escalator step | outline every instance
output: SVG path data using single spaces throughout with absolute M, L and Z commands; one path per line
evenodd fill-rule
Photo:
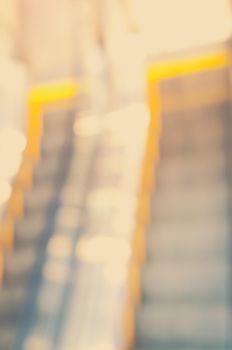
M 42 182 L 47 182 L 51 183 L 52 182 L 57 181 L 57 177 L 60 177 L 60 159 L 56 157 L 50 157 L 48 158 L 40 161 L 35 167 L 33 173 L 34 186 L 36 186 Z
M 15 227 L 14 238 L 16 248 L 20 246 L 21 246 L 32 243 L 36 243 L 46 234 L 47 218 L 44 214 L 43 212 L 37 212 L 25 217 L 18 222 L 17 223 Z
M 172 303 L 168 304 L 156 303 L 143 305 L 139 308 L 137 318 L 137 332 L 138 345 L 146 345 L 146 343 L 153 343 L 154 349 L 160 345 L 166 346 L 182 344 L 188 345 L 201 344 L 203 349 L 205 345 L 212 345 L 212 349 L 215 345 L 218 347 L 225 348 L 225 343 L 228 333 L 229 310 L 227 305 L 223 303 L 213 304 L 193 304 L 191 305 L 182 303 Z
M 41 183 L 39 186 L 33 187 L 30 191 L 26 192 L 25 197 L 24 203 L 25 211 L 25 215 L 31 215 L 31 213 L 36 211 L 40 211 L 44 213 L 48 210 L 49 205 L 52 201 L 57 191 L 55 184 L 50 185 L 52 184 Z
M 31 276 L 35 266 L 37 260 L 38 254 L 36 247 L 24 247 L 15 251 L 6 253 L 4 261 L 4 281 L 7 285 L 18 284 L 23 286 L 25 283 Z
M 10 324 L 9 325 L 5 325 L 1 327 L 0 328 L 0 338 L 1 350 L 12 350 L 12 349 L 17 331 L 17 327 Z
M 26 286 L 21 287 L 3 286 L 0 291 L 0 323 L 5 321 L 8 320 L 16 320 L 23 308 L 26 300 L 27 290 Z
M 175 190 L 167 192 L 164 194 L 161 192 L 155 195 L 153 200 L 151 206 L 152 211 L 158 213 L 168 211 L 166 212 L 173 211 L 176 207 L 181 209 L 184 207 L 192 210 L 196 207 L 201 208 L 204 210 L 211 207 L 213 202 L 215 206 L 223 207 L 227 204 L 228 200 L 228 190 L 224 183 L 219 183 L 212 186 L 203 188 L 202 186 L 195 187 L 194 189 L 190 188 L 185 190 L 186 191 Z
M 229 177 L 230 173 L 228 130 L 231 116 L 228 83 L 228 69 L 215 69 L 202 73 L 181 75 L 178 77 L 162 81 L 160 85 L 161 99 L 161 124 L 160 155 L 154 180 L 155 191 L 152 195 L 150 206 L 150 218 L 145 247 L 147 255 L 142 268 L 141 281 L 141 302 L 137 310 L 135 350 L 218 350 L 229 349 L 231 313 L 230 307 L 231 299 L 230 290 L 231 286 L 230 247 L 231 222 L 229 213 L 230 193 Z
M 213 257 L 217 258 L 222 257 L 228 252 L 228 242 L 230 235 L 230 231 L 229 224 L 223 216 L 221 220 L 217 218 L 211 219 L 210 222 L 207 216 L 204 220 L 192 222 L 180 220 L 179 222 L 164 222 L 160 225 L 154 224 L 154 227 L 151 227 L 147 235 L 147 245 L 146 243 L 148 259 L 159 259 L 160 257 L 173 259 L 178 258 L 184 258 L 188 259 L 193 257 L 198 258 L 204 257 L 208 259 Z
M 226 168 L 225 151 L 219 150 L 214 151 L 207 154 L 202 150 L 201 154 L 193 157 L 189 155 L 188 157 L 176 156 L 169 160 L 162 159 L 157 168 L 156 173 L 155 183 L 157 184 L 157 192 L 165 190 L 167 191 L 172 188 L 176 189 L 187 188 L 198 185 L 203 187 L 209 184 L 215 185 L 218 182 L 224 182 L 226 175 Z
M 229 268 L 227 259 L 205 259 L 204 257 L 201 259 L 169 259 L 160 259 L 155 261 L 154 263 L 150 262 L 145 264 L 142 277 L 143 293 L 145 300 L 149 300 L 149 304 L 153 300 L 163 300 L 185 302 L 206 303 L 225 300 L 229 297 L 228 292 L 229 280 L 228 282 L 229 272 Z

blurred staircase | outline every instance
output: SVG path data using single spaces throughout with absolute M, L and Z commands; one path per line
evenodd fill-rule
M 58 237 L 62 243 L 63 228 L 56 224 L 57 216 L 63 205 L 60 198 L 71 160 L 71 151 L 73 147 L 73 127 L 75 112 L 70 110 L 62 112 L 50 112 L 43 115 L 44 122 L 43 133 L 41 141 L 40 158 L 34 167 L 31 182 L 31 187 L 25 191 L 23 198 L 23 215 L 14 222 L 13 235 L 13 244 L 11 250 L 5 249 L 3 269 L 4 267 L 3 285 L 0 291 L 0 350 L 32 348 L 37 346 L 35 341 L 28 347 L 23 343 L 28 332 L 34 337 L 33 331 L 37 328 L 37 338 L 41 332 L 49 332 L 50 338 L 52 333 L 46 326 L 51 318 L 50 313 L 54 312 L 58 314 L 59 310 L 56 298 L 61 298 L 65 283 L 57 283 L 56 276 L 55 263 L 61 270 L 69 265 L 51 253 L 48 248 Z M 39 320 L 43 322 L 43 326 L 36 324 L 37 318 L 40 312 Z M 53 276 L 49 276 L 49 267 Z M 41 293 L 45 294 L 43 298 L 39 297 Z M 49 327 L 53 327 L 52 322 Z M 37 304 L 40 299 L 40 305 Z
M 151 198 L 151 220 L 147 230 L 146 259 L 142 269 L 141 285 L 142 289 L 141 303 L 138 307 L 136 321 L 136 336 L 134 348 L 140 350 L 218 350 L 232 349 L 231 334 L 231 163 L 231 113 L 229 91 L 229 68 L 225 66 L 187 74 L 178 74 L 174 77 L 162 80 L 160 86 L 162 129 L 160 143 L 160 160 L 156 171 L 155 188 Z
M 77 107 L 72 85 L 67 92 L 64 84 L 37 88 L 33 98 L 39 106 L 32 104 L 29 117 L 29 126 L 28 147 L 20 170 L 13 186 L 13 198 L 9 202 L 6 209 L 6 215 L 0 227 L 0 236 L 1 241 L 0 258 L 3 251 L 3 275 L 0 286 L 0 350 L 34 350 L 103 349 L 109 347 L 121 348 L 123 344 L 122 317 L 127 299 L 127 283 L 132 247 L 132 230 L 136 219 L 135 211 L 140 180 L 141 164 L 143 160 L 148 120 L 148 108 L 143 102 L 126 104 L 115 110 L 97 115 L 90 113 L 87 99 L 82 94 Z M 72 95 L 71 103 L 56 101 L 57 90 L 64 100 Z M 133 133 L 127 133 L 133 122 Z

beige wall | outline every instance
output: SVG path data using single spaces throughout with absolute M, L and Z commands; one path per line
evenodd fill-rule
M 72 28 L 73 22 L 71 1 L 67 0 L 20 0 L 22 21 L 22 47 L 25 58 L 28 62 L 33 79 L 38 80 L 66 76 L 71 74 L 73 67 L 73 43 Z
M 16 43 L 16 39 L 18 35 L 19 29 L 18 3 L 18 0 L 0 0 L 0 58 L 4 56 L 5 57 L 13 55 L 15 53 Z
M 28 81 L 27 68 L 24 63 L 17 59 L 17 50 L 20 37 L 20 29 L 18 0 L 0 0 L 0 128 L 5 127 L 16 127 L 22 129 L 25 127 L 25 117 L 26 97 L 28 85 L 27 86 Z

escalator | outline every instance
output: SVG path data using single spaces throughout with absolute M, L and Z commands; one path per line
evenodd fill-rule
M 57 306 L 61 300 L 55 300 L 62 297 L 63 284 L 56 281 L 55 266 L 60 266 L 60 271 L 68 268 L 69 262 L 54 257 L 49 248 L 60 240 L 62 243 L 62 229 L 56 225 L 56 218 L 63 205 L 60 199 L 60 193 L 65 183 L 71 160 L 71 151 L 73 147 L 73 125 L 76 114 L 71 110 L 55 112 L 48 112 L 43 116 L 44 124 L 40 150 L 40 159 L 33 168 L 32 183 L 30 188 L 24 193 L 23 204 L 23 216 L 14 221 L 13 242 L 12 249 L 5 249 L 3 266 L 4 270 L 3 285 L 0 291 L 0 322 L 1 326 L 0 335 L 0 346 L 2 350 L 28 348 L 25 342 L 28 333 L 33 334 L 33 329 L 37 328 L 38 334 L 48 331 L 46 327 L 50 319 L 49 333 L 51 338 L 53 334 L 51 328 L 55 326 L 53 321 L 55 314 L 51 315 L 53 306 L 58 315 L 59 310 Z M 39 313 L 41 313 L 39 320 L 43 320 L 44 326 L 40 328 L 36 322 Z M 36 304 L 37 299 L 41 300 L 40 305 Z M 31 162 L 29 158 L 25 161 Z M 54 275 L 49 277 L 49 273 Z M 42 293 L 43 297 L 38 297 Z M 30 346 L 34 347 L 33 342 Z
M 160 159 L 156 171 L 154 191 L 151 196 L 151 219 L 147 229 L 146 248 L 146 258 L 142 268 L 141 287 L 141 302 L 137 309 L 136 324 L 135 350 L 220 350 L 232 348 L 231 335 L 231 164 L 231 117 L 229 71 L 228 66 L 211 68 L 191 73 L 181 72 L 160 81 L 161 115 Z
M 18 212 L 17 219 L 7 210 L 10 225 L 5 230 L 5 225 L 1 225 L 1 235 L 8 244 L 3 247 L 3 280 L 0 289 L 0 350 L 64 350 L 72 348 L 91 349 L 113 346 L 119 348 L 123 347 L 122 324 L 122 317 L 126 296 L 127 274 L 131 253 L 132 228 L 135 220 L 136 194 L 138 190 L 148 119 L 148 109 L 144 103 L 133 103 L 101 115 L 92 114 L 86 108 L 84 97 L 76 107 L 73 103 L 55 104 L 44 109 L 37 122 L 43 125 L 36 162 L 35 157 L 37 130 L 34 136 L 31 153 L 25 153 L 22 167 L 14 184 L 13 192 L 23 193 L 14 203 Z M 133 134 L 128 135 L 128 127 L 134 122 Z M 54 98 L 54 92 L 45 98 Z

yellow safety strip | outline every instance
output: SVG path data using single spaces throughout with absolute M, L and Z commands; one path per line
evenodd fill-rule
M 38 104 L 41 106 L 46 105 L 44 104 L 49 104 L 62 101 L 71 99 L 76 97 L 79 90 L 79 85 L 73 80 L 68 80 L 66 81 L 56 82 L 43 85 L 36 86 L 32 88 L 29 94 L 29 104 L 31 105 Z
M 200 57 L 196 57 L 183 59 L 169 60 L 164 61 L 155 63 L 149 67 L 148 72 L 148 81 L 155 81 L 153 80 L 159 81 L 164 79 L 173 78 L 181 75 L 198 73 L 202 71 L 223 67 L 229 65 L 230 61 L 230 55 L 228 50 L 224 50 L 219 52 L 218 52 L 207 55 L 204 55 Z

